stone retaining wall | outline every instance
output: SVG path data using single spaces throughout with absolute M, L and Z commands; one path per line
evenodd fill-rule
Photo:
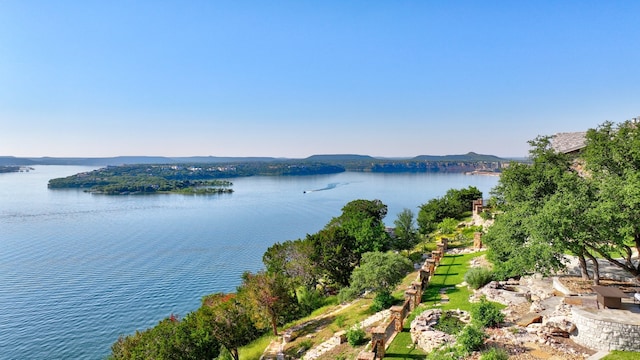
M 611 351 L 612 350 L 640 351 L 640 315 L 636 314 L 632 314 L 624 310 L 602 309 L 599 310 L 573 307 L 572 310 L 572 321 L 576 325 L 577 329 L 576 335 L 571 338 L 578 343 L 592 349 Z

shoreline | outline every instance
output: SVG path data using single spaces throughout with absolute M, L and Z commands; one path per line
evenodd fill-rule
M 500 172 L 496 172 L 481 170 L 475 170 L 473 171 L 463 173 L 466 175 L 472 175 L 491 176 L 495 176 L 499 177 L 501 174 Z

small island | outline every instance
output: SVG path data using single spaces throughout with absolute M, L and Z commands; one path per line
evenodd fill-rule
M 29 172 L 30 170 L 34 170 L 33 168 L 25 166 L 9 165 L 5 165 L 7 166 L 0 165 L 0 173 L 24 172 Z
M 146 166 L 112 166 L 88 172 L 84 172 L 63 178 L 51 179 L 47 186 L 52 189 L 78 188 L 90 193 L 112 195 L 154 194 L 161 193 L 172 193 L 192 195 L 203 195 L 233 193 L 232 182 L 225 180 L 215 179 L 200 171 L 200 168 L 188 167 L 181 167 L 176 165 L 166 166 Z

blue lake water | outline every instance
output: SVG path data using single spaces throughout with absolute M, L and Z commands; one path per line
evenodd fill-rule
M 46 183 L 51 178 L 71 175 L 91 168 L 68 166 L 37 166 L 33 172 L 0 174 L 0 359 L 104 359 L 110 352 L 110 346 L 120 334 L 128 334 L 150 327 L 171 314 L 183 315 L 199 307 L 202 296 L 212 293 L 233 291 L 239 283 L 242 272 L 260 270 L 262 253 L 273 243 L 300 238 L 318 231 L 350 201 L 356 199 L 380 199 L 389 207 L 386 224 L 391 226 L 398 213 L 406 207 L 418 213 L 418 206 L 432 198 L 442 196 L 448 189 L 476 186 L 488 196 L 488 192 L 498 181 L 498 177 L 455 174 L 392 174 L 348 173 L 301 177 L 254 177 L 233 179 L 234 194 L 210 196 L 158 195 L 148 196 L 114 196 L 92 195 L 76 190 L 47 190 Z

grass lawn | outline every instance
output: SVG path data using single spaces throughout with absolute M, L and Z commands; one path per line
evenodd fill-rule
M 267 334 L 255 340 L 249 344 L 242 347 L 238 349 L 239 353 L 239 357 L 244 360 L 259 360 L 262 355 L 264 351 L 270 343 L 275 338 L 272 334 Z
M 471 293 L 466 287 L 455 287 L 464 281 L 464 275 L 468 269 L 470 260 L 483 254 L 479 252 L 475 253 L 458 255 L 445 255 L 432 277 L 430 282 L 422 297 L 423 303 L 415 309 L 405 321 L 405 325 L 402 332 L 398 333 L 387 350 L 384 359 L 425 359 L 426 355 L 423 351 L 413 346 L 410 335 L 410 323 L 416 316 L 428 308 L 437 307 L 446 310 L 453 309 L 470 310 L 470 304 L 468 300 Z M 440 290 L 447 288 L 446 294 L 449 298 L 449 301 L 440 305 Z
M 468 300 L 471 293 L 466 286 L 460 287 L 455 286 L 464 282 L 464 275 L 469 268 L 469 262 L 474 258 L 483 254 L 482 252 L 454 255 L 445 255 L 436 270 L 423 294 L 421 306 L 418 309 L 424 310 L 431 307 L 438 307 L 444 310 L 458 309 L 470 311 L 470 304 Z M 441 292 L 445 288 L 449 300 L 440 306 Z
M 631 360 L 640 359 L 640 352 L 622 351 L 613 351 L 603 358 L 603 360 Z

